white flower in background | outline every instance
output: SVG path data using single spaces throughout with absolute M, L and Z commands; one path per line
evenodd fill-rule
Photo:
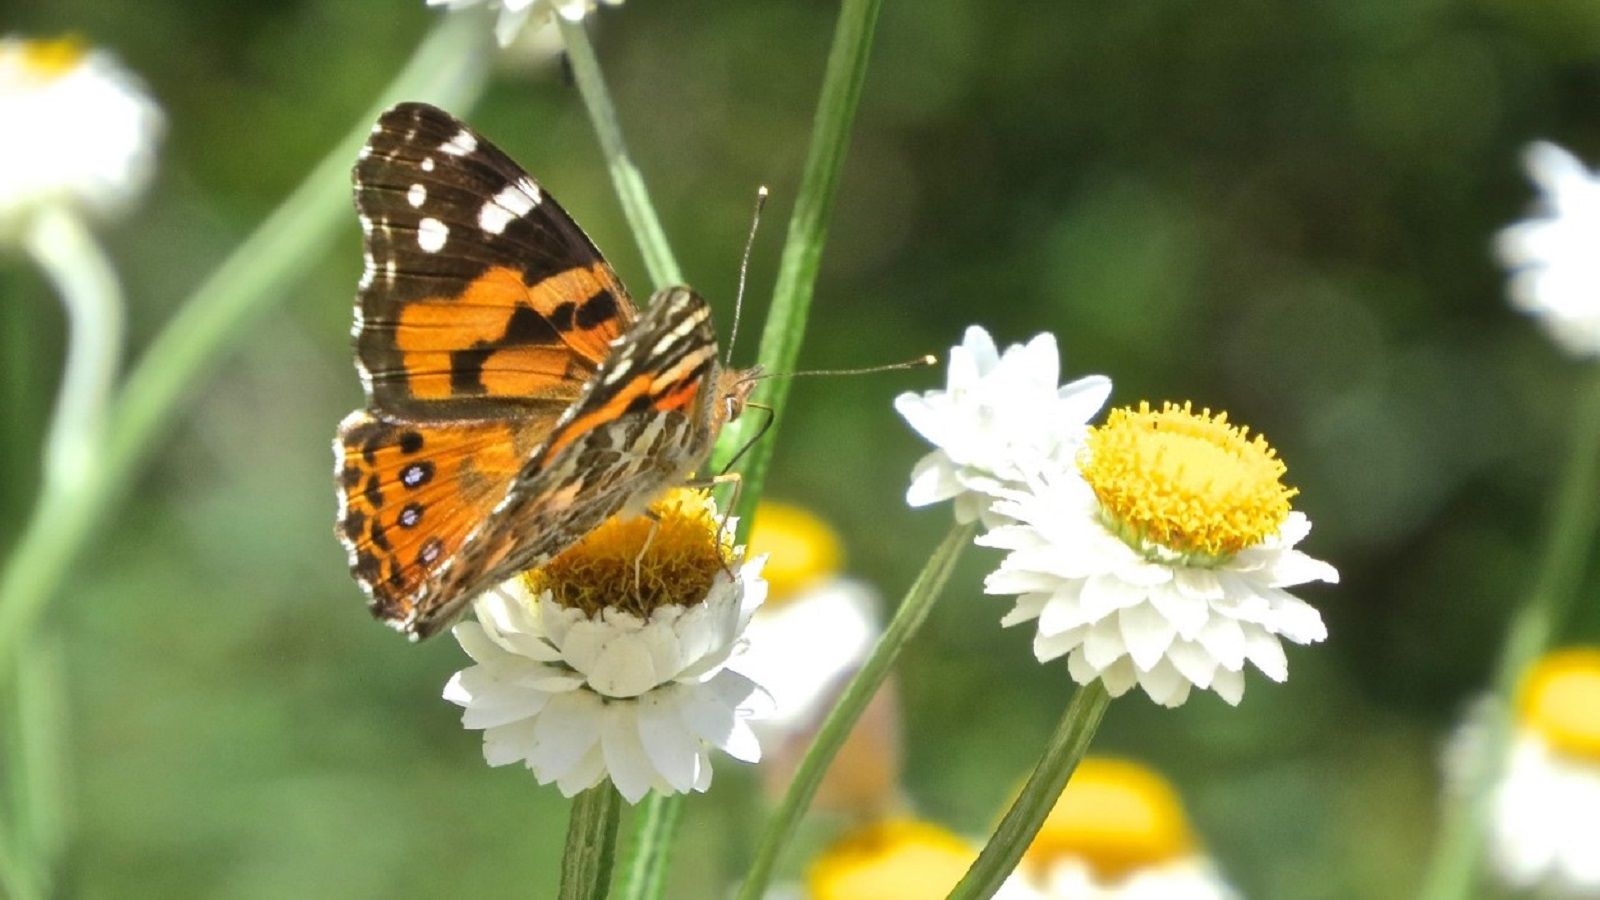
M 1568 151 L 1550 142 L 1532 144 L 1525 153 L 1525 169 L 1542 193 L 1539 214 L 1504 229 L 1497 237 L 1497 250 L 1502 263 L 1511 270 L 1510 295 L 1514 306 L 1538 319 L 1561 347 L 1574 354 L 1589 357 L 1600 355 L 1600 252 L 1600 179 Z
M 153 176 L 156 145 L 165 124 L 161 111 L 137 80 L 104 51 L 87 49 L 75 40 L 36 41 L 0 37 L 0 122 L 4 122 L 4 139 L 0 141 L 0 234 L 17 230 L 40 208 L 63 205 L 93 217 L 110 217 L 124 212 L 146 187 Z
M 1600 897 L 1600 761 L 1600 648 L 1572 648 L 1551 653 L 1537 664 L 1523 682 L 1510 754 L 1502 780 L 1494 789 L 1491 814 L 1491 858 L 1502 881 L 1515 888 L 1551 897 Z
M 607 5 L 620 5 L 624 0 L 427 0 L 428 6 L 444 6 L 452 10 L 486 4 L 500 9 L 495 35 L 502 46 L 510 45 L 524 28 L 539 29 L 551 24 L 553 15 L 559 15 L 571 21 L 578 21 L 597 8 L 598 2 L 603 2 Z
M 726 667 L 753 612 L 766 597 L 760 558 L 742 564 L 734 553 L 732 577 L 722 562 L 729 549 L 719 538 L 720 521 L 708 494 L 680 490 L 652 507 L 656 523 L 642 517 L 611 521 L 545 566 L 524 574 L 476 600 L 476 620 L 459 623 L 453 633 L 476 664 L 454 675 L 444 690 L 445 699 L 464 707 L 463 726 L 484 731 L 483 753 L 491 766 L 523 761 L 542 785 L 553 782 L 569 797 L 609 777 L 624 798 L 636 804 L 650 789 L 669 794 L 708 790 L 712 776 L 710 749 L 717 748 L 746 763 L 759 760 L 759 744 L 748 723 L 762 697 L 755 682 Z
M 1220 876 L 1210 859 L 1198 849 L 1177 793 L 1163 777 L 1142 765 L 1123 760 L 1089 757 L 1081 762 L 1025 855 L 1018 874 L 1045 900 L 1234 900 L 1238 895 Z
M 827 524 L 806 509 L 764 499 L 757 510 L 749 544 L 750 552 L 768 558 L 762 575 L 769 585 L 767 601 L 754 617 L 746 633 L 750 647 L 735 666 L 767 690 L 772 697 L 772 711 L 757 724 L 757 730 L 786 735 L 806 732 L 817 724 L 846 680 L 858 669 L 880 634 L 878 593 L 863 582 L 839 575 L 843 545 Z
M 803 897 L 807 900 L 922 900 L 946 896 L 977 858 L 979 847 L 938 825 L 920 820 L 900 818 L 881 821 L 853 831 L 823 852 L 808 869 L 804 893 L 793 888 L 775 890 L 776 897 Z M 1013 875 L 993 896 L 998 900 L 1036 900 L 1036 894 Z
M 894 406 L 913 428 L 937 448 L 916 463 L 906 501 L 914 508 L 954 498 L 956 520 L 965 523 L 987 515 L 996 492 L 1007 487 L 1019 487 L 1029 474 L 1043 468 L 1070 467 L 1088 420 L 1097 413 L 1110 394 L 1111 382 L 1103 376 L 1088 376 L 1058 387 L 1059 357 L 1054 336 L 1044 332 L 1023 345 L 1011 345 L 1001 354 L 986 330 L 974 325 L 967 330 L 962 344 L 951 348 L 946 389 L 899 395 Z
M 1310 530 L 1309 520 L 1288 505 L 1295 491 L 1281 484 L 1284 467 L 1265 440 L 1227 423 L 1226 417 L 1168 404 L 1159 412 L 1142 403 L 1138 410 L 1115 408 L 1104 425 L 1092 428 L 1080 454 L 1078 470 L 1045 474 L 1023 490 L 1007 491 L 995 511 L 1014 521 L 978 538 L 978 543 L 1010 551 L 986 581 L 987 593 L 1019 596 L 1003 625 L 1037 621 L 1034 651 L 1040 662 L 1066 656 L 1071 677 L 1081 685 L 1100 679 L 1114 697 L 1138 684 L 1158 704 L 1180 706 L 1194 687 L 1213 690 L 1232 705 L 1241 701 L 1247 660 L 1277 682 L 1288 676 L 1280 636 L 1305 644 L 1325 639 L 1326 631 L 1317 610 L 1282 589 L 1314 580 L 1337 582 L 1335 568 L 1294 549 Z

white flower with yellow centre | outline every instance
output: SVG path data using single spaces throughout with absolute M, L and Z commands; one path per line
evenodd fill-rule
M 1295 491 L 1281 484 L 1284 467 L 1265 440 L 1227 423 L 1226 415 L 1166 404 L 1159 412 L 1142 403 L 1138 409 L 1114 409 L 1105 424 L 1090 429 L 1075 470 L 1046 473 L 1024 490 L 1007 491 L 995 512 L 1015 521 L 978 538 L 978 543 L 1010 551 L 986 583 L 987 593 L 1019 597 L 1002 624 L 1038 623 L 1033 652 L 1041 662 L 1066 656 L 1071 677 L 1080 685 L 1100 680 L 1114 697 L 1138 685 L 1158 704 L 1180 706 L 1194 687 L 1212 690 L 1234 705 L 1242 698 L 1247 660 L 1277 682 L 1288 676 L 1280 636 L 1304 644 L 1324 639 L 1327 632 L 1317 611 L 1283 589 L 1310 581 L 1337 582 L 1336 569 L 1293 548 L 1309 533 L 1310 522 L 1288 504 Z
M 716 508 L 706 493 L 677 491 L 651 507 L 655 518 L 613 519 L 542 568 L 529 571 L 476 600 L 476 620 L 456 624 L 453 634 L 476 664 L 450 678 L 444 698 L 465 708 L 463 726 L 484 731 L 483 753 L 491 766 L 523 762 L 542 784 L 554 783 L 569 798 L 608 777 L 626 800 L 636 804 L 650 789 L 666 794 L 708 790 L 712 776 L 710 751 L 717 748 L 746 763 L 759 760 L 759 744 L 747 721 L 763 699 L 757 684 L 726 666 L 741 646 L 740 636 L 767 592 L 759 558 L 744 563 L 720 536 Z
M 966 331 L 963 342 L 951 349 L 946 389 L 899 395 L 894 407 L 916 431 L 937 448 L 916 463 L 906 500 L 913 508 L 953 499 L 957 521 L 965 523 L 988 515 L 998 491 L 1020 486 L 1033 471 L 1071 464 L 1089 420 L 1101 409 L 1111 390 L 1110 381 L 1101 375 L 1088 376 L 1059 387 L 1059 357 L 1055 337 L 1044 332 L 1023 345 L 1010 345 L 1002 354 L 984 328 L 973 326 Z
M 1501 262 L 1512 271 L 1509 291 L 1514 306 L 1539 320 L 1557 343 L 1573 354 L 1588 357 L 1600 355 L 1600 255 L 1594 251 L 1600 239 L 1600 178 L 1566 150 L 1550 142 L 1532 144 L 1524 154 L 1527 173 L 1542 192 L 1539 214 L 1504 229 L 1498 236 L 1496 246 Z
M 444 6 L 451 10 L 487 4 L 491 8 L 499 8 L 496 30 L 497 39 L 503 47 L 511 44 L 524 29 L 536 30 L 552 23 L 552 16 L 559 15 L 570 21 L 580 21 L 603 1 L 607 5 L 620 5 L 624 0 L 426 0 L 428 6 Z
M 1531 670 L 1520 691 L 1517 725 L 1504 777 L 1494 790 L 1491 825 L 1492 860 L 1503 881 L 1517 889 L 1541 892 L 1541 896 L 1600 897 L 1600 648 L 1574 648 L 1551 653 Z
M 1025 855 L 1018 874 L 1047 900 L 1233 900 L 1237 895 L 1196 845 L 1178 796 L 1169 783 L 1150 769 L 1129 761 L 1092 757 L 1082 760 Z
M 154 172 L 155 150 L 165 121 L 159 108 L 136 79 L 104 51 L 88 49 L 75 40 L 36 41 L 0 37 L 0 121 L 4 121 L 5 137 L 0 142 L 0 236 L 19 230 L 36 210 L 61 205 L 93 217 L 106 218 L 122 213 L 147 186 Z
M 946 896 L 978 857 L 978 847 L 939 825 L 912 819 L 892 819 L 873 824 L 846 835 L 817 858 L 806 875 L 805 900 L 922 900 Z M 1014 876 L 994 896 L 1000 900 L 1035 900 L 1036 895 Z

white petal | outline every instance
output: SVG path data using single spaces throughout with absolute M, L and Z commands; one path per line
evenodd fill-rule
M 602 717 L 601 744 L 607 772 L 620 794 L 631 804 L 637 804 L 652 787 L 656 779 L 656 772 L 641 742 L 638 723 L 635 715 L 637 704 L 630 702 L 615 702 L 606 705 Z
M 1211 687 L 1219 696 L 1231 705 L 1237 706 L 1241 702 L 1244 689 L 1244 675 L 1242 671 L 1220 669 L 1216 674 Z
M 1276 636 L 1262 628 L 1248 625 L 1244 630 L 1246 641 L 1246 653 L 1249 660 L 1266 675 L 1274 681 L 1283 682 L 1287 677 L 1287 660 L 1281 644 Z
M 527 720 L 488 729 L 484 732 L 483 751 L 486 762 L 493 767 L 501 766 L 527 758 L 536 742 L 534 736 L 536 720 Z
M 657 772 L 676 792 L 683 793 L 692 790 L 698 773 L 697 761 L 701 748 L 700 742 L 686 729 L 679 714 L 675 689 L 663 689 L 646 695 L 638 700 L 638 727 L 643 748 Z
M 600 783 L 606 774 L 606 766 L 601 745 L 597 741 L 586 754 L 566 772 L 557 778 L 542 776 L 530 761 L 530 769 L 534 769 L 536 778 L 539 778 L 541 784 L 547 784 L 554 779 L 563 796 L 569 798 Z
M 1121 632 L 1114 618 L 1100 620 L 1088 629 L 1084 642 L 1084 651 L 1087 661 L 1097 669 L 1104 670 L 1126 655 L 1127 649 L 1122 640 Z
M 1034 654 L 1040 662 L 1048 662 L 1079 647 L 1082 643 L 1088 627 L 1081 627 L 1052 635 L 1036 634 L 1032 645 Z
M 1137 674 L 1135 668 L 1130 660 L 1125 657 L 1110 667 L 1101 671 L 1101 679 L 1109 694 L 1114 697 L 1118 697 L 1124 694 L 1137 683 Z
M 1110 379 L 1100 375 L 1090 375 L 1078 379 L 1060 388 L 1057 393 L 1060 402 L 1056 414 L 1065 421 L 1076 423 L 1086 423 L 1096 415 L 1109 398 L 1112 388 Z
M 1244 665 L 1245 641 L 1242 626 L 1235 620 L 1221 616 L 1212 618 L 1198 636 L 1198 640 L 1217 661 L 1223 669 L 1237 673 Z M 1221 672 L 1216 677 L 1221 678 Z
M 1112 575 L 1097 575 L 1085 580 L 1078 599 L 1084 615 L 1088 620 L 1097 620 L 1120 609 L 1140 603 L 1150 592 L 1144 587 L 1130 584 Z
M 1198 687 L 1205 688 L 1209 687 L 1218 668 L 1217 660 L 1198 642 L 1185 640 L 1177 640 L 1168 648 L 1167 657 L 1178 671 L 1188 680 Z
M 1136 676 L 1141 687 L 1152 700 L 1159 704 L 1170 707 L 1178 706 L 1187 695 L 1186 691 L 1180 694 L 1181 687 L 1189 684 L 1171 663 L 1164 663 L 1155 666 L 1147 671 L 1136 668 Z
M 1083 625 L 1090 624 L 1102 616 L 1090 614 L 1084 607 L 1081 601 L 1082 591 L 1085 581 L 1061 582 L 1060 587 L 1053 593 L 1039 615 L 1038 631 L 1046 635 L 1060 633 Z
M 919 460 L 913 468 L 912 479 L 905 498 L 908 506 L 921 507 L 943 501 L 960 493 L 962 488 L 954 475 L 954 467 L 945 453 L 940 450 L 931 452 Z
M 1123 642 L 1138 668 L 1142 670 L 1152 669 L 1165 653 L 1177 634 L 1176 627 L 1148 602 L 1121 609 L 1117 619 Z
M 1179 635 L 1188 640 L 1195 640 L 1211 618 L 1210 607 L 1207 601 L 1193 596 L 1187 596 L 1170 585 L 1150 591 L 1149 601 L 1165 618 L 1172 622 Z
M 553 697 L 537 719 L 534 734 L 535 744 L 528 754 L 529 767 L 546 779 L 559 779 L 579 764 L 599 740 L 603 705 L 597 696 L 587 691 L 575 691 Z
M 1000 624 L 1004 627 L 1009 627 L 1035 619 L 1045 607 L 1049 599 L 1049 595 L 1043 594 L 1024 594 L 1017 598 L 1012 610 L 1002 617 Z
M 1305 644 L 1319 642 L 1327 638 L 1326 626 L 1317 610 L 1290 594 L 1273 589 L 1273 626 L 1276 631 L 1296 643 Z

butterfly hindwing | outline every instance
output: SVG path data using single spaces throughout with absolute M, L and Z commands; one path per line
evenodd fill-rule
M 623 286 L 583 232 L 545 191 L 502 151 L 451 115 L 426 104 L 404 102 L 381 116 L 354 169 L 355 197 L 365 243 L 355 331 L 357 358 L 372 407 L 431 419 L 518 414 L 531 407 L 566 408 L 636 314 Z

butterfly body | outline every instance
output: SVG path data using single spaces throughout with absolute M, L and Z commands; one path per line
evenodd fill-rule
M 446 626 L 474 596 L 517 573 L 547 561 L 615 514 L 635 514 L 702 465 L 723 422 L 739 414 L 750 383 L 748 373 L 720 367 L 708 304 L 689 288 L 664 288 L 641 312 L 584 232 L 510 158 L 446 112 L 411 102 L 383 114 L 355 168 L 356 202 L 367 245 L 353 332 L 367 406 L 345 417 L 335 442 L 340 537 L 375 615 L 416 639 Z

